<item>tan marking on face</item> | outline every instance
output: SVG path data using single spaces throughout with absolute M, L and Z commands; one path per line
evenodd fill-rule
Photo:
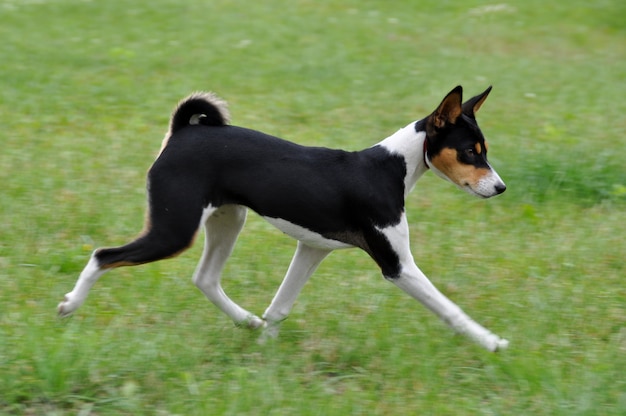
M 484 144 L 485 151 L 488 151 L 488 143 L 485 139 Z
M 477 154 L 482 154 L 482 147 L 480 143 L 478 141 L 475 145 L 475 149 Z
M 464 164 L 459 162 L 457 156 L 457 150 L 450 148 L 445 148 L 431 159 L 431 163 L 442 173 L 454 183 L 459 186 L 464 187 L 469 185 L 472 189 L 476 188 L 479 181 L 490 173 L 490 170 L 486 168 L 477 168 L 472 165 Z

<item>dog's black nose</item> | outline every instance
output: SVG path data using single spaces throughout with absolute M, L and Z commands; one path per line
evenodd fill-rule
M 500 183 L 500 184 L 495 185 L 495 189 L 497 193 L 498 194 L 502 194 L 506 189 L 506 185 L 504 183 Z

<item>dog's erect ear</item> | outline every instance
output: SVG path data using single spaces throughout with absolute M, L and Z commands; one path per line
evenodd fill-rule
M 470 99 L 462 105 L 462 110 L 464 114 L 470 117 L 474 118 L 475 114 L 483 104 L 490 92 L 493 86 L 489 86 L 484 92 Z
M 434 127 L 438 128 L 442 128 L 448 123 L 454 124 L 459 116 L 462 114 L 462 86 L 457 86 L 445 97 L 439 106 L 431 116 L 431 121 Z

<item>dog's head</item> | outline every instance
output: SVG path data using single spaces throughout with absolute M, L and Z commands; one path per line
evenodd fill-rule
M 474 116 L 491 91 L 491 87 L 462 104 L 462 87 L 458 86 L 445 97 L 439 106 L 426 120 L 426 149 L 425 158 L 430 168 L 439 176 L 451 182 L 469 193 L 480 197 L 487 198 L 500 194 L 506 190 L 505 184 L 487 161 L 487 144 Z

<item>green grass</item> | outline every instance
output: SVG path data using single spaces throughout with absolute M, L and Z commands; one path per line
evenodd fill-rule
M 421 1 L 265 2 L 152 0 L 143 2 L 58 0 L 42 1 L 0 0 L 0 143 L 0 414 L 31 415 L 275 415 L 414 414 L 471 415 L 622 415 L 626 413 L 626 267 L 626 169 L 624 159 L 626 120 L 626 8 L 620 0 L 540 2 L 536 0 L 501 3 Z M 305 144 L 354 149 L 365 148 L 432 110 L 457 83 L 470 95 L 493 83 L 494 89 L 478 117 L 490 145 L 490 160 L 510 187 L 502 197 L 478 201 L 427 173 L 407 202 L 415 259 L 440 289 L 480 322 L 512 342 L 509 350 L 495 355 L 454 334 L 425 309 L 383 280 L 367 255 L 355 250 L 337 252 L 324 262 L 301 295 L 277 342 L 257 346 L 257 334 L 237 329 L 193 287 L 190 277 L 200 253 L 200 244 L 176 260 L 115 271 L 101 279 L 73 318 L 57 320 L 54 307 L 71 287 L 94 247 L 124 243 L 141 229 L 145 206 L 144 175 L 159 148 L 172 106 L 190 91 L 212 89 L 229 101 L 235 122 Z M 245 307 L 262 314 L 285 272 L 295 244 L 252 214 L 225 273 L 225 290 Z

